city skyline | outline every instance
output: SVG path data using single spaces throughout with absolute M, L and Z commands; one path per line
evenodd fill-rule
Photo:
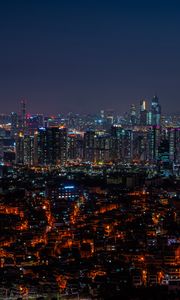
M 60 300 L 114 300 L 118 299 L 129 300 L 180 300 L 180 107 L 179 102 L 180 54 L 180 2 L 176 0 L 127 1 L 63 0 L 7 0 L 0 2 L 0 102 L 0 275 L 0 300 Z
M 102 113 L 100 112 L 112 113 L 117 116 L 117 115 L 122 116 L 128 114 L 130 114 L 133 106 L 136 111 L 137 116 L 140 113 L 141 109 L 141 103 L 146 102 L 146 109 L 150 111 L 151 112 L 153 99 L 157 97 L 158 101 L 160 101 L 162 108 L 162 115 L 179 115 L 180 111 L 176 108 L 176 110 L 174 111 L 166 111 L 163 106 L 163 103 L 157 94 L 156 92 L 152 97 L 142 97 L 142 98 L 128 104 L 127 108 L 125 111 L 114 109 L 116 108 L 111 107 L 105 108 L 107 107 L 102 107 L 98 110 L 87 110 L 83 111 L 76 109 L 78 110 L 68 110 L 70 111 L 64 110 L 52 111 L 51 109 L 47 112 L 43 110 L 43 107 L 38 110 L 31 110 L 33 109 L 31 101 L 30 100 L 29 102 L 27 98 L 22 98 L 17 101 L 16 102 L 14 106 L 14 110 L 9 107 L 7 111 L 1 111 L 0 114 L 3 115 L 10 115 L 11 113 L 15 113 L 20 114 L 21 112 L 21 103 L 23 102 L 25 103 L 26 111 L 26 116 L 27 118 L 31 116 L 32 115 L 41 114 L 45 116 L 56 116 L 60 114 L 65 115 L 71 114 L 78 115 L 97 115 Z
M 150 95 L 158 93 L 165 113 L 178 111 L 179 93 L 178 85 L 180 76 L 179 55 L 180 45 L 179 32 L 179 17 L 180 7 L 178 1 L 168 2 L 161 1 L 148 3 L 142 1 L 125 3 L 113 1 L 109 3 L 74 1 L 57 1 L 44 3 L 33 1 L 28 3 L 8 1 L 1 3 L 1 26 L 0 30 L 1 36 L 0 62 L 1 66 L 0 76 L 1 80 L 0 98 L 2 104 L 1 109 L 4 113 L 9 112 L 9 107 L 15 110 L 19 99 L 26 98 L 31 105 L 33 112 L 54 113 L 62 111 L 85 112 L 93 112 L 102 109 L 113 109 L 122 112 L 127 111 L 131 103 L 136 103 Z

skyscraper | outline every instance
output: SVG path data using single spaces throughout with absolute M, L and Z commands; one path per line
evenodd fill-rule
M 106 162 L 110 161 L 110 135 L 103 131 L 97 131 L 95 137 L 95 143 L 94 160 L 97 162 Z
M 11 115 L 11 133 L 12 137 L 16 132 L 18 127 L 18 116 L 16 112 L 12 112 Z
M 26 126 L 26 102 L 23 98 L 20 102 L 20 113 L 18 119 L 18 126 L 20 130 L 25 130 Z
M 91 130 L 89 130 L 85 132 L 84 137 L 84 157 L 85 161 L 93 162 L 94 160 L 94 151 L 95 147 L 94 149 L 95 143 L 95 131 Z
M 140 125 L 145 125 L 143 126 L 147 125 L 147 101 L 143 99 L 140 101 Z
M 151 112 L 150 121 L 150 125 L 155 126 L 160 126 L 161 122 L 161 107 L 159 103 L 159 100 L 157 96 L 154 96 L 151 102 L 151 110 L 150 114 Z
M 37 152 L 37 158 L 38 164 L 43 165 L 52 165 L 63 164 L 66 162 L 67 156 L 67 129 L 64 127 L 53 127 L 49 128 L 39 128 L 37 136 L 37 151 L 35 151 L 35 153 Z
M 67 128 L 64 126 L 60 126 L 59 129 L 59 152 L 60 150 L 59 156 L 59 160 L 60 164 L 65 164 L 67 159 Z
M 125 129 L 120 125 L 116 124 L 118 125 L 113 125 L 111 129 L 111 157 L 113 161 L 121 161 L 125 160 L 130 161 L 132 157 L 132 152 L 133 138 L 132 131 L 130 130 Z
M 130 110 L 130 122 L 133 126 L 134 125 L 137 123 L 136 108 L 134 104 L 132 104 Z
M 158 150 L 161 140 L 161 134 L 160 127 L 157 126 L 153 126 L 149 128 L 148 133 L 148 160 L 154 162 L 156 162 L 158 159 Z
M 24 162 L 24 136 L 22 132 L 19 132 L 16 136 L 15 140 L 16 142 L 16 164 L 22 164 L 23 166 Z

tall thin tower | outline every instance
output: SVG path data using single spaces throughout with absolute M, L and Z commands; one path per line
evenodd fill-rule
M 25 129 L 26 127 L 26 100 L 24 99 L 22 99 L 20 103 L 20 109 L 21 121 L 21 125 L 22 129 Z

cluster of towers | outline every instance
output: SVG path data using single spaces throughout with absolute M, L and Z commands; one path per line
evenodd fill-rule
M 64 127 L 58 128 L 60 127 L 44 128 L 40 128 L 32 134 L 24 134 L 20 132 L 16 137 L 16 163 L 24 165 L 51 165 L 64 164 L 67 159 L 67 129 Z
M 22 165 L 63 165 L 70 161 L 80 161 L 96 163 L 105 162 L 147 162 L 154 163 L 159 162 L 172 164 L 173 163 L 180 164 L 180 129 L 177 127 L 168 127 L 161 124 L 161 107 L 157 96 L 153 96 L 150 109 L 147 109 L 147 101 L 143 99 L 140 103 L 140 109 L 137 116 L 135 105 L 132 105 L 129 116 L 129 122 L 123 124 L 112 119 L 108 128 L 96 128 L 86 129 L 80 132 L 75 128 L 70 128 L 66 125 L 61 126 L 56 124 L 51 123 L 44 125 L 43 115 L 37 115 L 32 118 L 26 118 L 26 109 L 24 100 L 21 103 L 21 113 L 17 123 L 13 122 L 14 114 L 12 116 L 12 132 L 15 132 L 16 157 L 15 162 Z
M 154 163 L 159 161 L 180 163 L 180 128 L 164 128 L 157 126 L 151 126 L 131 128 L 126 128 L 117 124 L 113 124 L 109 132 L 105 131 L 100 131 L 88 130 L 82 133 L 68 131 L 66 127 L 58 127 L 40 128 L 31 135 L 19 133 L 16 137 L 16 164 L 35 165 L 51 165 L 64 164 L 68 161 L 74 160 L 74 161 L 97 162 L 130 162 L 134 161 L 139 162 L 149 162 Z
M 153 126 L 160 126 L 161 124 L 161 105 L 159 104 L 159 100 L 157 96 L 154 96 L 151 102 L 151 106 L 149 110 L 148 109 L 148 104 L 147 100 L 144 100 L 144 99 L 140 101 L 140 110 L 138 114 L 134 104 L 131 105 L 130 114 L 130 122 L 132 125 L 136 125 L 136 124 L 140 125 L 144 125 L 144 126 L 148 125 Z

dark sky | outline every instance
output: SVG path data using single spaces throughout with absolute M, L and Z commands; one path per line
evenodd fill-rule
M 180 1 L 166 0 L 123 1 L 119 0 L 103 1 L 57 0 L 0 0 L 0 91 L 1 107 L 0 112 L 9 112 L 17 109 L 19 99 L 26 97 L 30 112 L 58 113 L 62 111 L 87 112 L 94 112 L 100 109 L 112 109 L 122 112 L 127 111 L 131 103 L 138 104 L 142 97 L 149 99 L 157 92 L 164 112 L 180 111 Z

